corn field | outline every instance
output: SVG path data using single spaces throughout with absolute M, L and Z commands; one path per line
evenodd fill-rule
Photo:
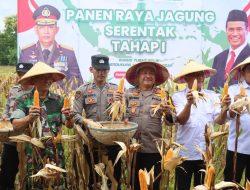
M 82 145 L 81 143 L 77 143 L 73 144 L 65 141 L 64 146 L 64 152 L 66 160 L 66 169 L 70 174 L 71 178 L 68 179 L 68 182 L 73 181 L 73 177 L 82 175 L 86 177 L 86 174 L 81 173 L 81 171 L 74 172 L 72 169 L 74 164 L 73 157 L 74 154 L 78 159 L 77 163 L 85 164 L 81 166 L 78 165 L 79 170 L 88 170 L 86 163 L 84 159 L 81 155 L 81 151 Z M 216 171 L 215 180 L 215 184 L 223 180 L 223 172 L 225 164 L 225 157 L 227 142 L 227 135 L 216 138 L 211 144 L 214 151 L 213 154 L 213 164 Z M 16 83 L 15 74 L 14 72 L 15 68 L 13 67 L 0 67 L 0 90 L 1 94 L 0 101 L 0 116 L 4 109 L 8 92 L 11 86 L 12 86 Z M 175 180 L 174 172 L 170 172 L 168 175 L 169 185 L 169 189 L 174 189 L 174 178 Z M 62 135 L 71 135 L 73 136 L 76 132 L 72 129 L 68 129 L 65 127 L 63 127 Z M 70 88 L 70 84 L 68 87 L 68 91 L 67 95 L 72 101 L 74 96 L 74 92 Z M 62 91 L 58 90 L 57 86 L 53 86 L 52 89 L 53 91 L 62 95 L 66 95 Z M 215 125 L 215 131 L 219 131 L 224 130 L 227 126 L 221 126 Z M 80 186 L 84 184 L 86 179 L 83 177 L 81 184 L 71 184 L 76 188 L 71 189 L 77 189 L 76 187 Z M 170 154 L 174 154 L 165 152 L 165 160 Z M 165 131 L 167 137 L 169 135 L 170 131 Z M 241 184 L 244 184 L 244 178 L 243 176 Z M 144 175 L 143 171 L 140 171 L 140 175 Z M 99 168 L 99 172 L 102 173 L 102 172 Z M 176 130 L 176 128 L 173 129 Z M 0 150 L 1 153 L 1 147 Z M 164 163 L 161 164 L 163 164 L 164 167 Z M 164 158 L 163 161 L 164 162 Z

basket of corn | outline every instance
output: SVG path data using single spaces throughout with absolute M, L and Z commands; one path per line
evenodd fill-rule
M 12 136 L 14 132 L 13 131 L 13 127 L 11 123 L 9 122 L 11 121 L 0 120 L 0 142 L 5 142 L 9 140 L 8 138 L 11 134 Z
M 108 121 L 102 121 L 97 123 L 99 124 L 97 125 L 87 125 L 91 135 L 99 142 L 106 145 L 115 145 L 114 141 L 118 141 L 126 143 L 132 138 L 136 131 L 139 125 L 133 122 Z

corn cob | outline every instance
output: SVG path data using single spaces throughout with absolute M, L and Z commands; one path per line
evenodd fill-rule
M 205 185 L 209 190 L 213 188 L 215 180 L 215 168 L 211 165 L 209 166 L 208 167 L 207 172 L 207 176 L 206 180 Z
M 34 96 L 33 105 L 36 107 L 40 107 L 39 93 L 37 89 L 34 91 Z
M 197 91 L 198 89 L 197 79 L 195 79 L 192 86 L 192 91 Z
M 228 86 L 229 88 L 228 82 L 225 82 L 223 89 L 222 95 L 222 99 L 223 98 L 228 95 Z
M 164 168 L 165 170 L 167 166 L 167 162 L 171 160 L 174 156 L 174 152 L 172 148 L 170 148 L 164 156 L 163 158 Z
M 139 176 L 140 190 L 148 190 L 148 188 L 146 180 L 146 176 L 145 171 L 144 171 L 140 169 L 138 174 Z
M 66 97 L 65 96 L 64 101 L 63 108 L 69 108 L 70 106 L 70 102 L 68 98 Z
M 124 86 L 125 80 L 123 77 L 119 82 L 117 91 L 120 93 L 123 93 L 124 91 Z

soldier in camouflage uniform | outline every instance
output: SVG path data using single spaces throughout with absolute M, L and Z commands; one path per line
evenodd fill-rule
M 3 150 L 1 158 L 0 185 L 0 189 L 2 190 L 9 189 L 14 189 L 14 184 L 16 175 L 18 171 L 18 165 L 19 161 L 18 158 L 18 154 L 15 143 L 7 142 L 5 144 L 4 142 Z M 32 88 L 32 86 L 28 85 L 23 85 L 17 84 L 10 89 L 4 113 L 3 112 L 2 119 L 5 120 L 9 120 L 11 115 L 13 112 L 15 102 L 16 98 L 20 96 L 25 93 L 29 92 Z M 34 65 L 30 63 L 18 63 L 16 66 L 16 71 L 19 79 Z
M 161 103 L 161 99 L 158 94 L 160 93 L 160 89 L 156 87 L 166 81 L 169 75 L 168 71 L 165 67 L 160 64 L 153 62 L 141 62 L 129 68 L 126 74 L 126 78 L 129 83 L 135 87 L 128 89 L 125 93 L 126 102 L 127 108 L 127 117 L 129 121 L 134 122 L 138 124 L 138 128 L 134 137 L 142 144 L 142 148 L 137 153 L 136 159 L 135 180 L 135 185 L 134 189 L 140 189 L 138 175 L 138 170 L 146 168 L 148 172 L 154 165 L 155 178 L 159 174 L 161 170 L 160 163 L 161 157 L 156 147 L 155 140 L 162 138 L 162 125 L 161 121 L 163 110 L 167 111 L 166 117 L 166 121 L 173 123 L 173 119 L 169 111 L 169 107 L 167 103 L 162 105 L 160 110 L 153 114 L 153 111 L 151 105 L 157 105 Z M 122 94 L 115 92 L 114 97 L 115 100 L 121 100 Z M 154 183 L 154 189 L 159 189 L 159 177 Z
M 117 89 L 117 85 L 107 82 L 107 76 L 110 69 L 109 62 L 109 57 L 102 55 L 95 55 L 91 57 L 92 61 L 92 66 L 90 67 L 90 71 L 93 75 L 94 81 L 81 86 L 77 89 L 75 97 L 73 111 L 75 115 L 74 117 L 75 123 L 80 124 L 84 124 L 82 120 L 82 112 L 84 111 L 86 115 L 86 118 L 91 119 L 95 121 L 106 121 L 111 120 L 106 110 L 113 101 L 113 92 Z M 106 146 L 108 153 L 109 158 L 114 162 L 116 155 L 120 148 L 116 146 Z M 119 180 L 119 167 L 115 167 L 116 179 Z M 85 155 L 87 156 L 87 160 L 90 165 L 90 160 L 89 155 L 87 151 L 85 151 Z M 91 187 L 93 182 L 92 177 L 93 174 L 90 174 L 90 178 L 89 183 Z M 96 157 L 96 163 L 98 161 Z
M 78 84 L 75 86 L 77 87 L 83 83 L 80 71 L 74 51 L 72 48 L 58 43 L 55 39 L 55 37 L 59 30 L 59 28 L 56 21 L 60 19 L 60 12 L 54 7 L 50 5 L 42 5 L 35 10 L 33 16 L 33 20 L 34 18 L 36 25 L 33 27 L 38 37 L 38 41 L 37 42 L 22 48 L 19 60 L 21 62 L 29 62 L 34 64 L 40 61 L 44 62 L 51 66 L 55 68 L 59 71 L 64 73 L 67 77 L 67 81 L 71 80 L 75 78 Z
M 49 66 L 42 62 L 38 62 L 34 67 L 21 78 L 19 82 L 22 84 L 31 84 L 35 86 L 39 93 L 40 101 L 40 108 L 33 106 L 33 98 L 34 90 L 23 95 L 16 100 L 16 108 L 11 117 L 11 121 L 15 128 L 20 130 L 21 129 L 28 131 L 28 135 L 32 135 L 29 126 L 31 124 L 39 117 L 41 122 L 42 128 L 42 132 L 41 136 L 48 136 L 53 137 L 44 142 L 45 149 L 39 149 L 38 153 L 41 157 L 45 163 L 48 162 L 55 164 L 57 166 L 64 168 L 65 166 L 62 144 L 59 142 L 55 143 L 52 139 L 58 135 L 61 131 L 62 125 L 64 122 L 67 127 L 72 127 L 73 125 L 72 115 L 69 108 L 63 108 L 63 98 L 60 96 L 49 91 L 51 84 L 64 78 L 65 76 L 64 74 Z M 48 186 L 43 180 L 39 180 L 35 181 L 30 178 L 30 175 L 34 174 L 44 166 L 39 159 L 35 159 L 34 155 L 36 154 L 30 144 L 27 144 L 25 148 L 27 160 L 27 178 L 26 189 L 42 189 Z M 53 188 L 66 188 L 65 179 L 58 175 L 59 179 L 54 182 Z

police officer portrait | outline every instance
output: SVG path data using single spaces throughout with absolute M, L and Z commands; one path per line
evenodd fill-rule
M 29 62 L 34 64 L 40 61 L 44 62 L 53 67 L 59 71 L 64 73 L 68 80 L 77 79 L 73 80 L 78 82 L 77 86 L 81 85 L 83 81 L 78 64 L 74 50 L 70 47 L 60 44 L 55 40 L 56 36 L 59 31 L 59 27 L 56 22 L 60 19 L 61 15 L 58 9 L 50 5 L 42 5 L 35 10 L 33 14 L 33 18 L 35 22 L 34 31 L 37 36 L 38 40 L 37 42 L 33 43 L 22 48 L 19 59 L 20 62 Z

